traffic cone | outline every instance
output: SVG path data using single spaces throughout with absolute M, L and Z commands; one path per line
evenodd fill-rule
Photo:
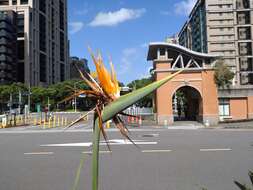
M 134 117 L 131 117 L 131 123 L 134 123 Z

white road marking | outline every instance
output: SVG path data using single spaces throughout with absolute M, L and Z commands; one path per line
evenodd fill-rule
M 92 146 L 92 142 L 87 142 L 83 143 L 74 143 L 58 144 L 49 144 L 41 145 L 39 146 L 46 147 L 90 147 Z M 132 145 L 132 142 L 128 140 L 122 139 L 111 139 L 113 140 L 109 140 L 109 145 Z M 136 140 L 133 140 L 133 142 L 137 145 L 154 145 L 158 143 L 156 142 L 152 142 Z M 102 141 L 100 144 L 101 146 L 105 146 L 107 145 L 106 142 Z
M 53 152 L 32 152 L 28 153 L 24 153 L 24 155 L 52 155 L 55 153 Z
M 222 149 L 200 149 L 201 152 L 209 152 L 222 151 L 231 151 L 233 150 L 229 148 L 226 148 Z
M 172 152 L 172 150 L 142 150 L 142 153 L 161 153 Z
M 88 147 L 92 146 L 92 143 L 88 142 L 90 143 L 72 143 L 58 144 L 49 144 L 41 145 L 39 146 L 46 147 Z
M 112 153 L 112 151 L 99 151 L 99 154 L 107 154 Z M 83 151 L 85 152 L 81 152 L 84 154 L 92 154 L 92 151 Z

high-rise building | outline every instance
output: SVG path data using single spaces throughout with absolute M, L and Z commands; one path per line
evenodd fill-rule
M 195 51 L 206 53 L 217 54 L 222 55 L 225 63 L 228 65 L 235 74 L 232 88 L 252 88 L 253 82 L 253 54 L 252 50 L 253 40 L 253 0 L 197 0 L 195 5 L 189 16 L 189 18 L 179 33 L 179 44 Z
M 17 38 L 16 17 L 16 13 L 13 11 L 0 11 L 0 84 L 6 84 L 10 81 L 17 81 L 17 51 Z
M 90 70 L 88 66 L 88 60 L 84 58 L 81 59 L 77 57 L 70 57 L 70 62 L 69 60 L 70 66 L 70 79 L 80 79 L 81 76 L 76 67 L 78 67 L 82 73 L 86 73 L 84 72 L 90 73 Z
M 67 0 L 0 0 L 0 11 L 14 11 L 16 14 L 17 42 L 17 68 L 16 66 L 17 74 L 17 81 L 26 83 L 32 86 L 41 85 L 47 85 L 62 81 L 69 78 L 69 67 L 68 63 L 69 59 L 68 35 L 67 30 Z M 13 81 L 15 81 L 13 77 Z

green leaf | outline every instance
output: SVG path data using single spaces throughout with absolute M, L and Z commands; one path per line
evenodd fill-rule
M 244 184 L 239 183 L 241 182 L 235 181 L 233 182 L 242 190 L 249 190 L 251 189 L 247 188 L 248 187 Z
M 253 186 L 253 172 L 251 171 L 250 170 L 248 174 L 249 176 L 252 184 Z

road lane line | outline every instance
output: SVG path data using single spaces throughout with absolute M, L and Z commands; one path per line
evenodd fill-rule
M 112 151 L 99 151 L 99 154 L 107 154 L 112 153 Z M 85 152 L 81 152 L 84 154 L 92 154 L 92 151 L 83 151 Z
M 172 150 L 142 150 L 142 153 L 161 153 L 172 152 Z
M 52 155 L 55 153 L 53 152 L 27 152 L 29 153 L 24 153 L 24 155 Z
M 209 152 L 222 151 L 231 151 L 233 150 L 229 148 L 226 148 L 222 149 L 200 149 L 201 152 Z

